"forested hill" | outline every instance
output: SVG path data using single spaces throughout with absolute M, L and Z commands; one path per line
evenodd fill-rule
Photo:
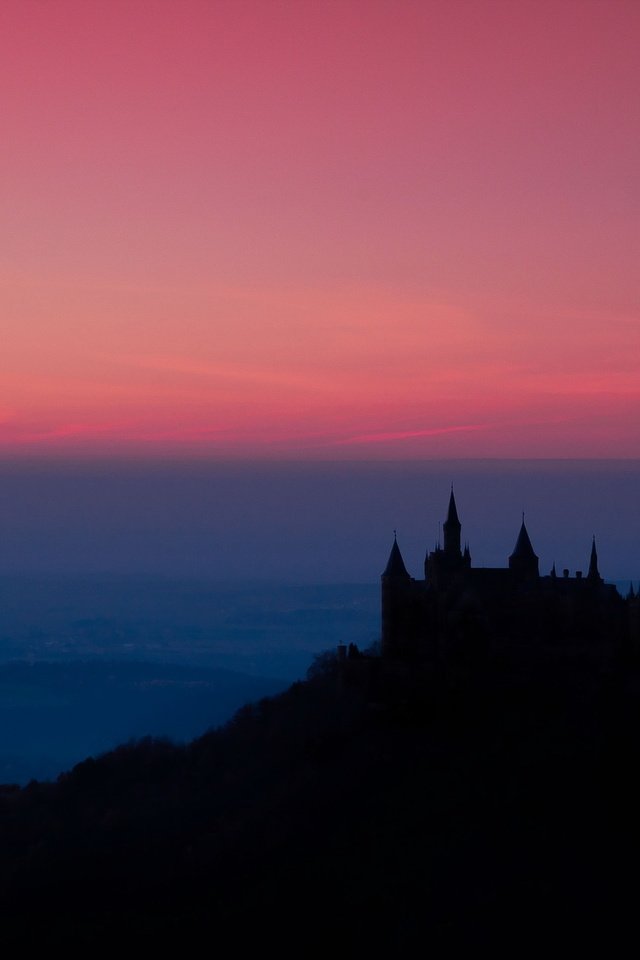
M 380 661 L 358 660 L 343 674 L 328 656 L 316 664 L 311 677 L 282 694 L 243 708 L 228 725 L 180 747 L 165 741 L 144 739 L 82 763 L 54 782 L 4 788 L 0 800 L 0 888 L 4 945 L 45 947 L 195 948 L 203 936 L 211 950 L 273 945 L 279 952 L 433 950 L 503 946 L 518 954 L 538 941 L 564 948 L 604 937 L 608 947 L 635 928 L 639 835 L 640 676 L 630 665 L 599 670 L 583 662 L 519 667 L 492 664 L 448 675 L 386 669 Z

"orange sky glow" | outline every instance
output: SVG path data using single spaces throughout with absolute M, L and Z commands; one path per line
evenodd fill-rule
M 4 146 L 0 154 L 3 226 L 0 254 L 0 454 L 151 456 L 300 459 L 380 459 L 450 457 L 640 457 L 640 220 L 640 4 L 633 0 L 344 0 L 320 4 L 314 0 L 55 0 L 6 0 L 0 7 L 0 73 Z

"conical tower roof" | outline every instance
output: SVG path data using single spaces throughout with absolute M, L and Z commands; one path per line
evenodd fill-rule
M 394 534 L 394 542 L 389 557 L 387 565 L 382 575 L 384 577 L 404 577 L 410 579 L 409 575 L 406 568 Z
M 514 549 L 509 559 L 515 559 L 519 560 L 528 559 L 538 560 L 537 556 L 534 551 L 526 528 L 523 515 L 522 523 Z

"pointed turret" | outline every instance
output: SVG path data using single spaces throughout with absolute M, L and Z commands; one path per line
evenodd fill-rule
M 394 540 L 386 567 L 381 577 L 382 630 L 381 645 L 382 655 L 386 657 L 395 657 L 400 655 L 402 650 L 407 650 L 414 632 L 414 625 L 411 619 L 411 603 L 413 582 L 405 566 L 394 530 Z
M 382 575 L 384 577 L 396 577 L 410 578 L 405 566 L 400 550 L 397 543 L 397 539 L 394 532 L 394 541 L 385 570 Z
M 630 581 L 628 593 L 626 599 L 631 600 L 635 599 L 635 595 L 632 581 Z
M 588 579 L 592 581 L 601 581 L 601 577 L 598 570 L 598 564 L 596 547 L 595 542 L 595 534 L 592 540 L 589 568 L 588 571 Z
M 533 577 L 537 578 L 539 574 L 538 563 L 538 558 L 533 549 L 525 524 L 523 512 L 521 528 L 513 551 L 509 558 L 509 568 L 518 574 L 527 578 Z
M 554 561 L 550 572 L 550 576 L 552 579 L 556 579 L 557 575 L 555 561 Z
M 450 556 L 461 557 L 461 524 L 459 520 L 456 505 L 452 483 L 447 518 L 443 524 L 444 540 L 444 553 Z
M 525 524 L 524 515 L 521 526 L 514 550 L 509 559 L 538 559 L 533 549 Z

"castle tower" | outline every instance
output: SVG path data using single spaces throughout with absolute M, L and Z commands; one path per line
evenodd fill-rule
M 382 576 L 384 578 L 409 578 L 399 547 L 397 543 L 397 538 L 394 531 L 394 540 L 387 564 Z
M 598 568 L 598 562 L 595 541 L 595 536 L 593 536 L 587 579 L 591 582 L 599 583 L 603 580 L 599 573 Z
M 407 640 L 407 620 L 411 604 L 410 595 L 412 580 L 406 569 L 394 532 L 394 540 L 386 567 L 381 577 L 381 617 L 382 623 L 381 654 L 386 657 L 396 657 L 400 655 Z
M 513 571 L 517 576 L 523 579 L 537 579 L 539 575 L 538 558 L 534 551 L 525 525 L 523 512 L 522 523 L 513 553 L 509 557 L 509 569 Z
M 444 541 L 444 553 L 449 557 L 459 558 L 461 555 L 461 524 L 458 517 L 454 494 L 452 484 L 447 517 L 443 525 Z
M 443 548 L 438 544 L 433 552 L 427 555 L 425 562 L 425 580 L 438 589 L 446 584 L 450 585 L 464 576 L 471 566 L 471 555 L 466 545 L 464 555 L 461 548 L 461 524 L 459 519 L 452 483 L 448 508 L 447 517 L 443 525 Z

